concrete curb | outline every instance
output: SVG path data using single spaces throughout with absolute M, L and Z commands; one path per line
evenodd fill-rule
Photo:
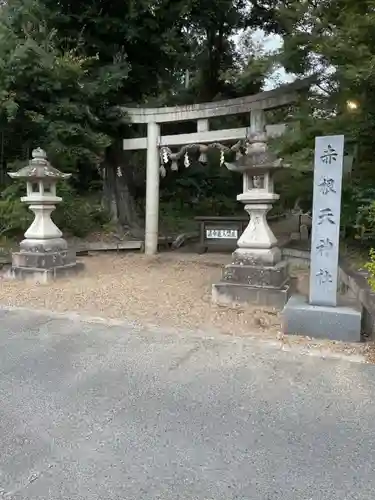
M 301 337 L 303 343 L 293 342 L 296 337 L 289 341 L 282 338 L 262 338 L 256 334 L 250 334 L 246 336 L 232 336 L 213 329 L 209 331 L 197 330 L 180 330 L 176 328 L 166 327 L 149 323 L 143 325 L 138 322 L 125 319 L 109 319 L 101 317 L 89 316 L 72 311 L 60 312 L 11 306 L 0 306 L 0 311 L 20 313 L 43 316 L 55 320 L 68 320 L 90 324 L 101 324 L 102 326 L 132 328 L 136 334 L 161 342 L 171 339 L 191 340 L 195 342 L 203 343 L 207 345 L 218 342 L 237 345 L 240 350 L 264 349 L 275 352 L 283 352 L 299 356 L 309 356 L 362 364 L 367 362 L 366 357 L 360 353 L 360 346 L 356 344 L 335 343 L 341 346 L 347 346 L 358 353 L 352 354 L 345 352 L 333 351 L 326 341 L 319 342 L 315 339 L 311 341 Z

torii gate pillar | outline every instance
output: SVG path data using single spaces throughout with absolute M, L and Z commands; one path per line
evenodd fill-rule
M 145 229 L 145 255 L 153 255 L 157 253 L 158 245 L 159 204 L 159 182 L 160 174 L 159 170 L 160 166 L 158 147 L 160 131 L 160 125 L 154 122 L 149 122 L 147 128 L 147 154 L 146 183 L 146 206 Z

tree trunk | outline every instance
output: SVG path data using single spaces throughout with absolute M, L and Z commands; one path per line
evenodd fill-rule
M 116 180 L 114 171 L 109 165 L 103 164 L 103 205 L 110 214 L 112 223 L 117 224 L 118 222 L 118 211 L 115 190 L 115 184 Z
M 131 192 L 129 183 L 126 174 L 126 167 L 124 168 L 118 167 L 117 174 L 122 173 L 116 176 L 116 197 L 118 213 L 118 218 L 119 222 L 123 227 L 127 227 L 131 229 L 140 229 L 143 225 L 141 220 L 137 211 L 135 200 Z
M 123 163 L 123 153 L 120 145 L 112 145 L 107 151 L 104 163 L 103 190 L 103 201 L 104 205 L 111 214 L 113 222 L 117 223 L 123 229 L 139 235 L 143 224 L 137 211 L 135 201 L 131 191 L 131 176 L 129 170 Z

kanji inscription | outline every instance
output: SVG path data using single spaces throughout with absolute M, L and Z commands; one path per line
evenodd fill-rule
M 323 150 L 323 154 L 320 157 L 322 163 L 331 165 L 333 163 L 331 162 L 336 162 L 339 155 L 338 154 L 331 144 L 328 144 L 326 148 Z
M 322 257 L 323 253 L 324 252 L 328 252 L 333 249 L 333 242 L 328 238 L 323 238 L 321 239 L 320 239 L 316 247 L 316 250 Z
M 320 209 L 320 212 L 318 218 L 318 225 L 320 225 L 326 222 L 330 224 L 335 224 L 334 217 L 334 215 L 331 209 L 329 208 L 322 208 L 324 209 Z
M 331 192 L 335 193 L 336 191 L 334 186 L 335 185 L 334 180 L 334 179 L 325 176 L 321 178 L 319 185 L 320 190 L 323 195 L 326 195 Z
M 311 251 L 310 288 L 309 298 L 311 304 L 331 306 L 337 305 L 337 283 L 340 221 L 342 177 L 343 171 L 344 136 L 329 136 L 325 137 L 317 137 L 315 143 L 314 180 L 312 236 Z

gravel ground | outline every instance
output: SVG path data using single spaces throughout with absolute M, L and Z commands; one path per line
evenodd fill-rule
M 5 280 L 1 282 L 0 302 L 7 305 L 18 306 L 29 306 L 60 311 L 79 311 L 84 314 L 114 318 L 125 318 L 143 323 L 155 323 L 176 328 L 199 329 L 216 328 L 230 334 L 245 334 L 256 329 L 267 329 L 275 335 L 279 330 L 279 317 L 275 314 L 266 314 L 262 311 L 254 309 L 244 311 L 224 309 L 210 305 L 211 284 L 220 279 L 222 265 L 229 261 L 228 255 L 180 255 L 176 253 L 161 254 L 152 258 L 139 254 L 125 253 L 123 254 L 101 254 L 82 259 L 86 267 L 85 272 L 76 277 L 62 280 L 47 285 L 23 283 Z
M 200 330 L 208 333 L 217 331 L 231 335 L 261 336 L 267 339 L 277 340 L 283 348 L 292 348 L 296 344 L 315 349 L 335 351 L 351 355 L 368 355 L 369 346 L 348 344 L 326 341 L 313 341 L 309 339 L 297 337 L 285 337 L 281 332 L 281 320 L 280 315 L 271 310 L 267 310 L 251 307 L 244 309 L 229 309 L 211 305 L 211 284 L 220 280 L 222 266 L 230 261 L 230 256 L 221 254 L 181 254 L 174 252 L 157 255 L 151 258 L 137 253 L 103 254 L 95 255 L 81 259 L 86 265 L 85 271 L 76 277 L 62 280 L 47 285 L 39 284 L 30 284 L 2 279 L 0 289 L 0 305 L 46 309 L 59 312 L 74 311 L 86 315 L 117 319 L 125 318 L 143 325 L 156 325 L 179 330 Z M 299 279 L 299 289 L 306 293 L 308 272 L 300 268 L 295 271 Z

